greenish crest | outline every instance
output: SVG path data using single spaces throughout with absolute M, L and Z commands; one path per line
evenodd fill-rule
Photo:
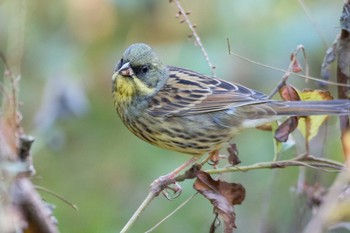
M 160 62 L 158 58 L 154 52 L 153 51 L 151 47 L 143 43 L 137 43 L 132 45 L 131 45 L 125 52 L 123 56 L 124 63 L 126 62 L 130 62 L 131 66 L 138 66 L 151 63 L 158 63 Z

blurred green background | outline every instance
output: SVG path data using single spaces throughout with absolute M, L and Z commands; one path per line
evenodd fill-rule
M 200 50 L 188 36 L 190 32 L 186 24 L 182 24 L 175 17 L 177 10 L 175 4 L 168 1 L 144 0 L 73 0 L 53 1 L 31 0 L 19 9 L 26 11 L 24 37 L 24 52 L 21 75 L 20 94 L 24 131 L 37 138 L 33 148 L 34 164 L 37 172 L 33 180 L 36 184 L 56 192 L 78 206 L 79 210 L 75 211 L 64 203 L 48 194 L 42 193 L 45 200 L 56 205 L 55 213 L 61 232 L 118 232 L 131 216 L 148 192 L 149 184 L 156 178 L 171 171 L 190 157 L 154 147 L 138 139 L 123 126 L 114 109 L 111 94 L 111 77 L 113 70 L 123 51 L 132 43 L 143 42 L 150 44 L 165 63 L 184 67 L 208 74 L 210 70 Z M 297 1 L 264 0 L 260 1 L 244 0 L 229 1 L 192 0 L 182 2 L 184 8 L 191 11 L 190 18 L 197 26 L 197 30 L 219 77 L 269 93 L 280 80 L 283 74 L 242 61 L 228 54 L 226 38 L 230 38 L 232 51 L 254 60 L 283 69 L 288 68 L 290 52 L 299 44 L 303 44 L 307 52 L 311 75 L 318 77 L 326 49 L 317 30 L 321 32 L 329 46 L 339 31 L 339 17 L 341 13 L 343 1 L 315 0 L 304 1 L 317 25 L 316 29 Z M 297 232 L 307 221 L 309 215 L 305 199 L 293 191 L 298 179 L 298 167 L 279 170 L 261 170 L 222 176 L 227 180 L 243 184 L 247 193 L 246 199 L 241 206 L 236 206 L 238 232 Z M 209 201 L 198 195 L 190 202 L 154 232 L 207 232 L 214 217 Z M 244 165 L 271 160 L 273 155 L 272 133 L 251 129 L 234 138 Z M 194 192 L 191 181 L 181 183 L 184 191 L 181 197 L 171 202 L 162 197 L 157 198 L 136 223 L 130 232 L 144 232 L 156 223 Z M 0 50 L 8 53 L 17 52 L 8 48 L 12 38 L 7 31 L 16 30 L 11 26 L 21 13 L 15 6 L 20 0 L 1 0 L 0 5 Z M 328 123 L 326 142 L 316 139 L 312 147 L 316 152 L 341 161 L 338 126 L 335 118 Z M 318 88 L 318 84 L 313 82 L 306 83 L 300 78 L 290 78 L 290 82 L 299 88 Z M 328 186 L 335 175 L 322 173 L 320 183 Z M 294 147 L 283 153 L 283 158 L 289 158 L 297 153 Z

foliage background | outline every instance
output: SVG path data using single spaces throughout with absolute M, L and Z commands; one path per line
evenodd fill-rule
M 111 76 L 115 65 L 122 53 L 131 43 L 144 42 L 151 45 L 165 63 L 188 68 L 210 75 L 210 70 L 198 47 L 188 38 L 189 28 L 174 17 L 177 11 L 176 6 L 165 1 L 145 0 L 69 0 L 48 2 L 39 0 L 31 0 L 27 5 L 24 52 L 20 97 L 22 101 L 21 110 L 24 117 L 23 121 L 26 132 L 36 137 L 34 148 L 34 163 L 37 170 L 34 182 L 63 196 L 78 206 L 79 211 L 75 211 L 59 200 L 43 193 L 46 200 L 56 205 L 55 214 L 62 232 L 114 232 L 119 230 L 127 221 L 146 195 L 149 185 L 155 178 L 168 172 L 187 160 L 187 156 L 156 148 L 136 138 L 123 126 L 114 109 L 111 94 Z M 184 8 L 192 11 L 190 18 L 198 27 L 197 31 L 215 66 L 218 77 L 239 83 L 269 93 L 281 78 L 282 74 L 243 61 L 228 55 L 226 37 L 230 38 L 233 51 L 250 58 L 277 67 L 284 68 L 288 66 L 290 52 L 299 44 L 303 44 L 307 52 L 312 76 L 318 76 L 326 49 L 317 31 L 297 1 L 265 0 L 261 1 L 227 0 L 215 1 L 203 0 L 183 1 Z M 277 171 L 263 170 L 225 175 L 225 179 L 243 184 L 248 192 L 244 204 L 236 208 L 238 232 L 256 232 L 259 228 L 268 232 L 294 232 L 307 221 L 308 214 L 300 215 L 306 208 L 305 198 L 296 194 L 293 189 L 297 182 L 298 168 L 290 168 Z M 156 232 L 206 232 L 213 218 L 211 205 L 204 198 L 197 196 L 185 207 L 159 228 Z M 243 164 L 272 160 L 273 146 L 270 133 L 253 129 L 245 132 L 235 138 Z M 338 23 L 343 1 L 309 0 L 305 2 L 327 43 L 331 44 L 339 29 Z M 142 232 L 149 228 L 177 206 L 193 192 L 190 182 L 184 182 L 184 194 L 172 203 L 160 197 L 153 202 L 134 227 L 132 232 Z M 326 141 L 316 139 L 312 147 L 316 152 L 342 161 L 336 120 L 332 119 L 328 124 Z M 7 46 L 12 38 L 7 33 L 18 13 L 12 5 L 14 1 L 2 0 L 0 4 L 0 50 L 10 52 Z M 314 83 L 305 83 L 302 79 L 292 78 L 290 82 L 301 89 L 319 87 Z M 333 175 L 321 175 L 320 184 L 328 185 L 332 181 Z M 283 154 L 286 158 L 296 154 L 294 147 Z

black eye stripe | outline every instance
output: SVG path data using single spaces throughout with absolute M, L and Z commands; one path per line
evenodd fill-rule
M 137 74 L 143 73 L 147 73 L 149 71 L 150 67 L 150 65 L 141 65 L 139 66 L 132 66 L 133 71 Z

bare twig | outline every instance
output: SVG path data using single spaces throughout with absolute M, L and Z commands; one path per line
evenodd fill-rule
M 130 229 L 141 214 L 147 207 L 156 196 L 155 193 L 151 192 L 147 195 L 147 196 L 142 203 L 134 213 L 132 216 L 120 232 L 120 233 L 124 233 L 128 231 Z
M 43 191 L 57 198 L 62 201 L 75 210 L 78 210 L 78 207 L 74 204 L 72 203 L 62 196 L 44 187 L 38 186 L 34 186 L 36 190 Z
M 283 76 L 281 81 L 280 82 L 269 95 L 268 97 L 269 99 L 273 97 L 285 84 L 287 80 L 292 73 L 293 66 L 297 60 L 297 55 L 300 50 L 303 52 L 305 63 L 306 71 L 306 75 L 308 75 L 308 67 L 306 53 L 304 47 L 301 45 L 299 45 L 294 51 L 292 54 L 293 54 L 292 59 L 288 67 L 287 71 Z
M 178 175 L 177 174 L 185 169 L 188 165 L 192 164 L 200 158 L 196 156 L 193 156 L 192 158 L 165 176 L 162 176 L 153 181 L 151 185 L 150 184 L 150 189 L 149 193 L 145 199 L 134 213 L 127 223 L 126 224 L 121 231 L 121 233 L 127 232 L 132 226 L 141 214 L 151 202 L 154 198 L 158 196 L 165 188 L 171 188 L 168 186 L 174 183 L 180 189 L 176 190 L 178 191 L 172 190 L 178 193 L 182 193 L 181 192 L 181 187 L 175 182 L 180 181 L 173 178 Z M 194 178 L 192 170 L 195 165 L 189 169 L 184 173 L 187 174 L 186 178 L 190 178 L 188 177 Z M 173 199 L 168 197 L 166 193 L 162 193 L 169 199 Z M 179 195 L 177 193 L 176 197 Z
M 199 193 L 197 192 L 195 193 L 188 198 L 175 209 L 169 214 L 160 221 L 155 225 L 151 228 L 144 233 L 149 233 L 151 232 L 161 225 L 161 224 L 172 216 L 183 207 Z
M 193 36 L 195 39 L 196 43 L 200 48 L 211 70 L 213 78 L 214 77 L 216 77 L 215 70 L 214 72 L 215 67 L 210 60 L 208 54 L 205 49 L 202 43 L 200 38 L 195 29 L 195 27 L 191 22 L 186 12 L 183 8 L 179 1 L 180 0 L 174 0 L 175 3 L 178 9 L 188 26 L 192 32 Z
M 240 55 L 236 53 L 231 51 L 230 48 L 232 46 L 228 46 L 229 48 L 229 52 L 228 50 L 229 55 L 232 55 L 238 58 L 253 64 L 263 67 L 273 70 L 285 73 L 287 72 L 286 70 L 278 68 L 268 65 L 261 63 L 255 61 Z M 300 78 L 307 79 L 319 82 L 326 84 L 337 86 L 350 87 L 350 84 L 346 84 L 329 81 L 313 77 L 296 73 L 294 72 L 290 72 L 290 74 Z
M 334 170 L 322 170 L 328 172 L 339 172 L 343 167 L 343 165 L 337 162 L 330 160 L 310 156 L 306 157 L 298 157 L 294 159 L 268 162 L 262 162 L 251 165 L 245 166 L 239 166 L 227 167 L 220 169 L 213 169 L 205 170 L 206 173 L 213 174 L 219 174 L 231 172 L 246 171 L 261 169 L 267 169 L 282 168 L 294 166 L 305 166 L 316 169 L 329 168 Z

